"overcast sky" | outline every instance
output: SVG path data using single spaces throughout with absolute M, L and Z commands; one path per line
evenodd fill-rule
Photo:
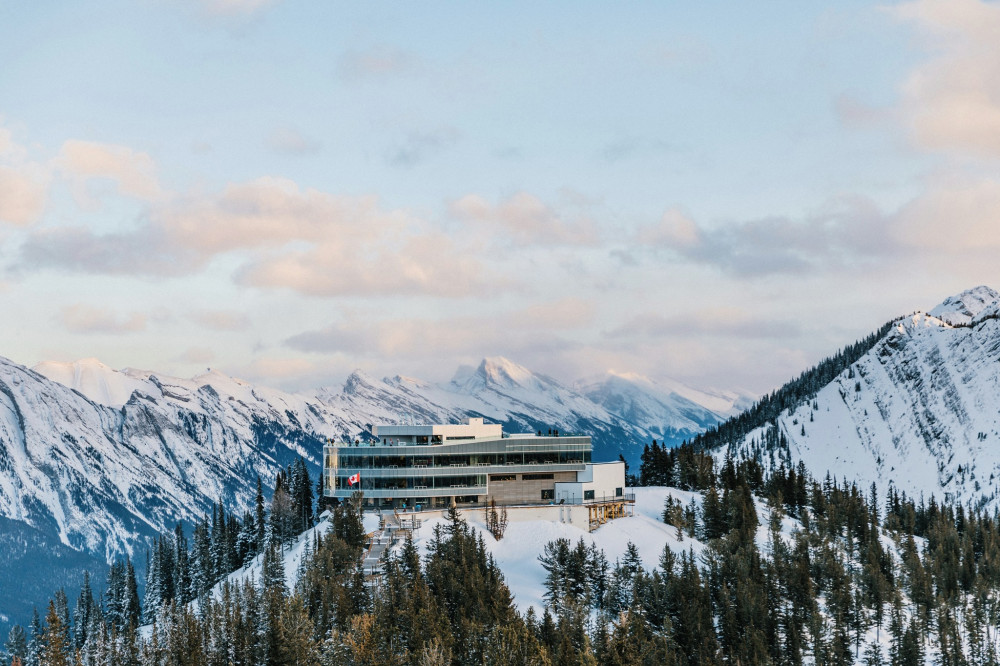
M 1000 4 L 968 0 L 931 0 L 883 5 L 858 2 L 401 3 L 286 0 L 124 0 L 81 3 L 0 1 L 0 354 L 22 363 L 97 357 L 113 367 L 137 366 L 188 377 L 211 367 L 254 381 L 292 389 L 338 383 L 353 369 L 447 381 L 458 365 L 498 354 L 567 382 L 611 370 L 685 381 L 697 386 L 767 391 L 895 316 L 935 305 L 947 296 L 980 283 L 1000 288 Z

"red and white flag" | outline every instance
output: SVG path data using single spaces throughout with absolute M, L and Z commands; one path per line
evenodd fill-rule
M 349 485 L 353 485 L 357 483 L 360 483 L 360 473 L 357 473 L 349 477 L 348 482 Z

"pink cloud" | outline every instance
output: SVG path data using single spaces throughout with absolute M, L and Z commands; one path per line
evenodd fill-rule
M 517 246 L 547 245 L 592 246 L 600 241 L 598 226 L 591 220 L 584 217 L 569 219 L 562 216 L 531 194 L 520 192 L 495 205 L 478 195 L 470 194 L 451 202 L 450 209 L 452 216 L 477 226 L 489 235 L 501 238 L 505 237 Z
M 46 205 L 47 189 L 46 178 L 38 169 L 27 167 L 19 168 L 0 166 L 0 221 L 22 226 L 31 224 L 39 219 Z
M 902 87 L 901 111 L 917 144 L 931 150 L 1000 158 L 1000 6 L 978 0 L 918 0 L 895 7 L 890 11 L 901 20 L 914 24 L 924 37 L 932 56 L 912 71 Z
M 63 308 L 60 317 L 63 324 L 67 330 L 73 333 L 88 333 L 121 334 L 141 331 L 146 328 L 147 317 L 140 313 L 120 314 L 108 309 L 79 305 L 74 305 Z
M 64 143 L 55 164 L 68 176 L 78 182 L 78 197 L 85 198 L 85 192 L 81 190 L 89 179 L 98 178 L 110 179 L 116 183 L 119 193 L 145 200 L 155 200 L 161 197 L 162 193 L 156 173 L 157 169 L 153 160 L 148 154 L 136 151 L 124 146 L 77 140 L 69 140 Z

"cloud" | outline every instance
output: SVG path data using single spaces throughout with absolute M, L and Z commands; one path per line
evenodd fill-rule
M 355 80 L 383 78 L 411 71 L 417 66 L 417 59 L 411 54 L 384 45 L 371 47 L 363 51 L 351 50 L 344 53 L 339 59 L 337 66 L 337 72 L 342 79 L 349 80 Z
M 183 352 L 175 358 L 176 361 L 195 364 L 206 364 L 211 362 L 215 358 L 215 354 L 211 349 L 203 347 L 191 347 Z
M 393 293 L 463 296 L 504 283 L 493 275 L 467 249 L 425 221 L 400 210 L 383 211 L 374 197 L 335 196 L 312 189 L 303 189 L 285 179 L 264 178 L 228 186 L 221 192 L 159 202 L 131 231 L 100 235 L 80 226 L 41 230 L 29 236 L 22 247 L 22 270 L 42 265 L 92 273 L 153 275 L 182 275 L 204 267 L 217 256 L 233 254 L 240 265 L 235 277 L 240 283 L 267 288 L 286 288 L 310 295 Z
M 892 232 L 898 244 L 912 249 L 967 262 L 975 255 L 985 254 L 989 266 L 995 265 L 996 254 L 1000 249 L 1000 182 L 991 178 L 963 178 L 933 180 L 925 193 L 903 206 L 894 218 Z
M 421 294 L 448 297 L 468 296 L 490 285 L 489 273 L 475 257 L 467 256 L 445 233 L 430 232 L 404 239 L 382 238 L 361 248 L 354 248 L 337 240 L 325 242 L 305 251 L 292 250 L 256 260 L 246 265 L 237 278 L 241 283 L 258 287 L 280 287 L 315 296 L 327 296 L 361 294 Z
M 200 310 L 190 314 L 190 318 L 197 323 L 205 328 L 220 331 L 238 331 L 247 329 L 250 324 L 250 318 L 244 313 L 231 310 Z
M 866 129 L 886 127 L 893 119 L 894 114 L 891 110 L 867 104 L 848 94 L 840 94 L 834 98 L 834 110 L 841 123 L 847 127 L 858 129 Z
M 435 155 L 439 154 L 457 143 L 460 138 L 460 133 L 453 128 L 444 128 L 427 132 L 409 132 L 402 142 L 389 151 L 387 158 L 388 163 L 394 166 L 410 167 L 422 162 Z
M 45 267 L 94 274 L 174 276 L 186 274 L 206 263 L 207 257 L 174 245 L 165 235 L 163 230 L 144 222 L 135 231 L 107 234 L 98 234 L 84 227 L 60 227 L 36 231 L 27 238 L 22 246 L 18 269 L 23 270 Z
M 78 305 L 63 308 L 60 315 L 61 321 L 69 332 L 74 333 L 122 334 L 141 331 L 146 328 L 147 318 L 142 313 L 119 314 L 107 309 Z
M 79 199 L 86 199 L 86 194 L 83 188 L 90 179 L 105 178 L 116 182 L 118 193 L 149 201 L 160 199 L 162 192 L 158 181 L 156 165 L 148 154 L 134 151 L 124 146 L 77 140 L 69 140 L 64 143 L 55 164 L 64 174 L 77 181 L 78 188 L 77 193 Z
M 291 181 L 267 178 L 228 187 L 221 196 L 175 207 L 160 218 L 161 229 L 174 246 L 209 255 L 245 249 L 261 249 L 238 273 L 239 282 L 259 287 L 283 287 L 314 296 L 360 293 L 421 293 L 448 296 L 465 295 L 489 278 L 477 261 L 465 253 L 453 240 L 403 211 L 382 211 L 374 197 L 339 197 L 311 189 L 301 190 Z
M 286 346 L 299 351 L 313 353 L 338 353 L 386 357 L 457 358 L 463 356 L 479 357 L 485 354 L 523 355 L 565 351 L 576 345 L 556 331 L 569 332 L 586 328 L 595 318 L 595 309 L 589 302 L 570 298 L 531 306 L 486 317 L 480 316 L 447 317 L 442 319 L 422 318 L 376 319 L 359 315 L 347 315 L 328 327 L 293 335 L 284 342 Z
M 14 148 L 11 132 L 6 128 L 0 126 L 0 157 L 4 157 L 9 153 L 13 152 Z
M 288 155 L 306 155 L 318 153 L 323 145 L 317 141 L 304 136 L 296 130 L 289 128 L 278 128 L 268 135 L 266 142 L 267 148 L 274 153 Z
M 41 165 L 28 161 L 27 152 L 24 147 L 16 143 L 10 130 L 0 124 L 0 194 L 0 221 L 20 226 L 30 225 L 40 218 L 47 204 L 48 187 L 50 178 L 49 169 Z
M 570 219 L 562 217 L 536 197 L 520 191 L 495 206 L 479 195 L 470 194 L 450 203 L 450 211 L 453 217 L 471 224 L 478 225 L 491 233 L 509 237 L 512 243 L 519 246 L 538 245 L 595 245 L 600 241 L 597 225 L 591 220 L 585 217 Z
M 637 235 L 637 239 L 640 244 L 654 246 L 666 246 L 683 249 L 695 248 L 704 242 L 701 232 L 695 223 L 687 216 L 676 208 L 672 208 L 665 212 L 658 224 L 644 227 L 640 229 Z
M 17 168 L 0 165 L 0 221 L 22 226 L 31 224 L 39 219 L 46 205 L 47 191 L 47 180 L 39 169 L 30 167 Z
M 210 14 L 220 16 L 228 16 L 232 17 L 247 16 L 251 15 L 272 5 L 278 4 L 279 0 L 198 0 L 203 9 Z
M 894 7 L 890 12 L 900 20 L 915 25 L 925 39 L 932 56 L 912 72 L 902 86 L 901 111 L 917 144 L 925 149 L 1000 158 L 1000 6 L 976 0 L 918 0 Z
M 675 209 L 668 210 L 658 223 L 640 228 L 635 235 L 635 242 L 652 250 L 666 250 L 696 263 L 711 265 L 736 276 L 754 276 L 774 274 L 803 274 L 809 272 L 870 265 L 898 252 L 899 244 L 892 234 L 890 220 L 871 202 L 862 198 L 842 197 L 831 202 L 824 210 L 797 220 L 784 217 L 772 217 L 719 225 L 710 229 L 703 228 Z
M 635 136 L 628 136 L 619 138 L 605 145 L 600 152 L 602 158 L 606 161 L 612 163 L 646 155 L 660 155 L 675 151 L 676 148 L 661 140 Z
M 753 338 L 780 338 L 798 335 L 800 331 L 797 324 L 754 315 L 740 308 L 722 307 L 720 308 L 708 308 L 669 317 L 653 313 L 645 313 L 637 316 L 605 333 L 605 337 L 610 339 L 643 337 L 650 338 L 672 337 L 697 339 L 706 336 Z

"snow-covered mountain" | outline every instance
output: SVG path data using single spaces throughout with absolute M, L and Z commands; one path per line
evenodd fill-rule
M 913 497 L 930 496 L 980 507 L 1000 508 L 1000 364 L 1000 294 L 987 287 L 978 287 L 949 298 L 930 311 L 901 318 L 862 356 L 809 399 L 755 430 L 730 447 L 741 455 L 759 455 L 766 464 L 796 464 L 800 460 L 820 479 L 828 472 L 838 479 L 856 480 L 866 488 L 874 482 L 883 493 L 889 484 Z M 764 431 L 776 427 L 784 436 L 778 446 L 764 445 Z
M 0 357 L 0 517 L 11 542 L 0 564 L 0 581 L 11 580 L 15 570 L 23 580 L 35 581 L 31 593 L 0 584 L 0 615 L 19 616 L 59 585 L 49 564 L 24 573 L 35 552 L 64 553 L 63 562 L 78 558 L 87 567 L 121 554 L 140 555 L 146 538 L 200 517 L 218 500 L 237 513 L 249 508 L 258 474 L 269 487 L 278 469 L 301 455 L 317 474 L 324 439 L 366 437 L 373 423 L 454 422 L 469 416 L 483 416 L 513 432 L 555 429 L 592 435 L 595 459 L 615 459 L 621 452 L 634 463 L 644 443 L 663 434 L 606 407 L 578 391 L 503 358 L 487 358 L 476 367 L 461 367 L 452 381 L 438 385 L 402 376 L 379 380 L 355 371 L 340 388 L 293 394 L 256 386 L 214 371 L 186 380 L 139 369 L 114 370 L 94 359 L 68 363 L 47 362 L 30 369 Z M 647 403 L 646 421 L 659 425 L 677 423 L 676 430 L 713 422 L 709 410 L 690 405 L 699 420 L 682 421 L 673 405 L 639 398 Z
M 610 372 L 603 376 L 580 381 L 575 386 L 581 393 L 613 414 L 652 433 L 672 444 L 692 437 L 718 422 L 720 416 L 732 416 L 752 404 L 752 398 L 749 394 L 733 392 L 710 392 L 694 389 L 679 383 L 660 383 L 638 374 Z

